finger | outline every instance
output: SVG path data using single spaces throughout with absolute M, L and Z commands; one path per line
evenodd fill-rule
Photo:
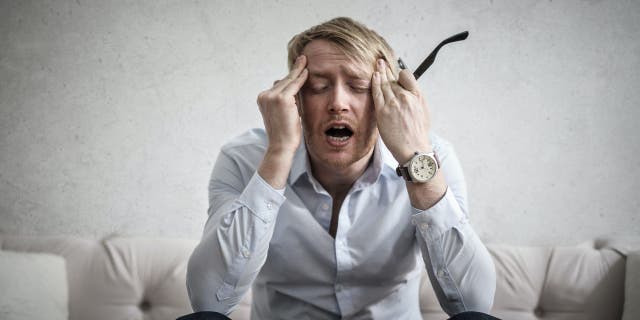
M 387 64 L 385 64 L 385 69 L 384 67 L 387 77 L 391 83 L 393 83 L 397 81 L 396 77 L 391 68 L 392 67 Z
M 385 102 L 391 100 L 395 98 L 395 95 L 392 90 L 391 87 L 387 73 L 385 69 L 387 68 L 386 63 L 381 58 L 378 62 L 378 70 L 380 77 L 382 91 L 384 98 Z
M 390 81 L 390 87 L 393 92 L 395 97 L 399 97 L 405 90 L 395 81 Z M 385 67 L 385 71 L 388 79 L 395 79 L 395 77 L 392 71 L 389 67 Z
M 375 108 L 378 109 L 384 106 L 385 101 L 381 86 L 380 72 L 376 71 L 375 71 L 372 78 L 372 96 Z
M 306 65 L 306 56 L 302 55 L 296 59 L 294 66 L 287 76 L 276 83 L 273 88 L 277 91 L 281 90 L 285 87 L 292 81 L 298 78 L 300 74 L 304 69 Z
M 398 83 L 405 89 L 411 92 L 416 96 L 419 92 L 418 82 L 417 81 L 411 72 L 405 69 L 400 72 L 398 79 Z
M 308 77 L 308 69 L 304 68 L 297 78 L 292 81 L 285 87 L 283 89 L 282 93 L 285 95 L 296 95 L 299 91 L 306 81 Z

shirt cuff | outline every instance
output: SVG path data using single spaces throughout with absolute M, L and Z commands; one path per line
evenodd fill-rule
M 238 199 L 238 202 L 245 206 L 257 217 L 266 223 L 273 221 L 276 217 L 280 207 L 286 199 L 284 195 L 284 189 L 275 189 L 270 185 L 256 172 L 249 181 L 243 192 Z
M 446 232 L 452 228 L 464 222 L 466 218 L 459 205 L 453 193 L 448 187 L 444 197 L 433 206 L 426 210 L 417 209 L 413 207 L 412 223 L 417 226 L 418 229 L 425 238 L 432 240 L 439 238 Z

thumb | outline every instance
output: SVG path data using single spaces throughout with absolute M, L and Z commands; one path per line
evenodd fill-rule
M 413 75 L 408 69 L 404 69 L 399 73 L 398 82 L 403 88 L 415 94 L 419 93 L 419 89 L 417 81 Z

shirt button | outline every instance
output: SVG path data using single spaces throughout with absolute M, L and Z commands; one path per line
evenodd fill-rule
M 268 203 L 267 201 L 267 205 L 266 203 L 268 209 L 271 210 L 273 207 L 273 203 L 269 201 Z
M 428 227 L 429 229 L 429 224 L 425 223 L 421 223 L 419 226 L 419 228 L 423 231 L 427 231 Z
M 248 258 L 249 258 L 250 254 L 249 250 L 245 248 L 244 247 L 241 251 L 243 257 Z
M 440 269 L 439 271 L 438 269 L 437 276 L 441 278 L 445 277 L 445 273 L 444 270 Z
M 339 292 L 343 290 L 343 286 L 341 284 L 337 284 L 335 287 L 335 289 L 338 293 Z
M 325 204 L 322 204 L 322 208 L 323 210 L 327 210 L 329 209 L 329 205 L 327 203 L 323 203 Z

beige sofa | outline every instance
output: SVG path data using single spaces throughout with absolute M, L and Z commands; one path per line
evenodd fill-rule
M 46 319 L 67 318 L 75 320 L 96 319 L 172 319 L 191 312 L 185 286 L 186 262 L 196 243 L 192 240 L 157 238 L 131 238 L 115 237 L 98 241 L 68 237 L 32 237 L 0 235 L 0 274 L 4 275 L 0 306 L 0 319 Z M 488 245 L 496 265 L 498 280 L 493 314 L 504 319 L 640 319 L 640 252 L 634 251 L 639 241 L 635 239 L 593 241 L 574 246 L 552 247 L 532 247 L 501 245 Z M 447 319 L 446 315 L 441 311 L 425 274 L 422 279 L 420 303 L 424 319 Z M 248 319 L 250 310 L 250 294 L 232 315 L 231 319 Z M 29 311 L 17 316 L 10 314 L 16 310 Z M 23 294 L 28 298 L 11 296 Z

